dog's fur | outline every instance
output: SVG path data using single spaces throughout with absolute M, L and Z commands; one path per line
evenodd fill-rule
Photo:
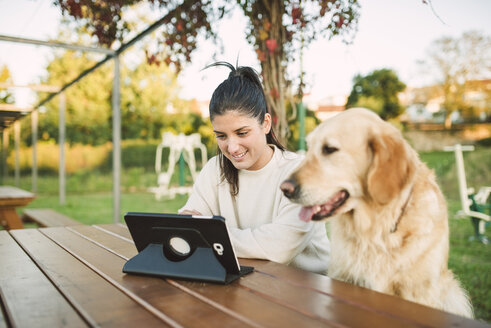
M 293 201 L 303 205 L 303 219 L 323 220 L 330 216 L 331 258 L 328 271 L 330 277 L 335 278 L 463 316 L 472 317 L 472 309 L 468 297 L 448 267 L 449 233 L 446 202 L 435 180 L 435 176 L 419 158 L 417 154 L 403 138 L 399 130 L 381 119 L 374 113 L 366 109 L 357 108 L 347 110 L 319 125 L 308 137 L 308 149 L 305 160 L 281 187 L 286 196 Z

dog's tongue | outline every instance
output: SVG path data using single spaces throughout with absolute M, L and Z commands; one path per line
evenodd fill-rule
M 305 222 L 309 222 L 312 218 L 315 213 L 315 209 L 314 211 L 315 206 L 309 206 L 307 207 L 302 207 L 300 213 L 299 212 L 299 217 L 301 220 Z

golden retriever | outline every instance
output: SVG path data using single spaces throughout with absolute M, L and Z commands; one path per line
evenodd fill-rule
M 448 268 L 449 234 L 446 202 L 435 180 L 435 176 L 419 158 L 417 154 L 403 138 L 398 129 L 383 120 L 371 110 L 353 107 L 320 124 L 307 138 L 308 148 L 304 161 L 281 186 L 283 193 L 293 201 L 303 205 L 299 218 L 305 221 L 330 219 L 331 257 L 328 272 L 330 277 L 389 294 L 463 316 L 472 317 L 472 308 L 467 295 Z

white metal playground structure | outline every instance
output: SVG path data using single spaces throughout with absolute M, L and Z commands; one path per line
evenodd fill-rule
M 457 213 L 459 217 L 471 217 L 475 235 L 470 238 L 472 239 L 476 239 L 486 244 L 490 243 L 484 234 L 486 225 L 488 225 L 491 221 L 491 217 L 489 214 L 491 210 L 491 204 L 489 203 L 489 199 L 491 192 L 491 186 L 482 186 L 476 194 L 474 188 L 468 188 L 466 178 L 464 164 L 463 151 L 473 151 L 475 146 L 464 146 L 459 144 L 453 145 L 455 146 L 444 147 L 444 151 L 453 151 L 455 155 L 459 188 L 459 193 L 462 209 Z
M 198 132 L 187 136 L 182 133 L 175 135 L 169 131 L 162 134 L 162 142 L 157 146 L 155 164 L 155 169 L 158 176 L 158 187 L 149 188 L 149 191 L 154 192 L 157 200 L 160 200 L 162 196 L 168 196 L 173 199 L 176 194 L 189 194 L 192 190 L 192 186 L 184 186 L 184 161 L 188 165 L 193 181 L 194 181 L 198 173 L 196 166 L 195 149 L 200 149 L 202 167 L 207 162 L 207 151 L 205 146 L 201 141 L 201 136 Z M 179 186 L 171 186 L 171 179 L 173 175 L 175 167 L 179 162 L 179 175 L 180 181 Z M 168 163 L 167 171 L 162 172 L 162 157 L 164 148 L 169 148 Z

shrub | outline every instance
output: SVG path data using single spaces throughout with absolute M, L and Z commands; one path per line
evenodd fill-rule
M 108 142 L 104 144 L 96 146 L 79 144 L 69 145 L 65 144 L 65 165 L 67 174 L 80 173 L 96 170 L 106 173 L 112 171 L 112 143 Z M 123 140 L 121 147 L 121 159 L 123 168 L 140 168 L 148 172 L 153 172 L 155 169 L 156 150 L 161 140 L 154 139 L 150 140 L 134 139 L 132 140 Z M 55 174 L 58 172 L 59 162 L 59 146 L 52 141 L 38 142 L 37 147 L 37 165 L 39 173 Z M 19 151 L 19 165 L 22 173 L 29 174 L 32 168 L 33 152 L 31 147 L 22 147 Z M 203 142 L 206 142 L 208 159 L 216 153 L 215 144 L 209 142 L 210 136 L 207 136 Z M 169 148 L 164 148 L 162 154 L 162 170 L 167 170 L 167 161 L 169 154 Z M 11 151 L 6 162 L 11 169 L 15 166 L 15 152 Z M 195 149 L 195 157 L 199 166 L 201 162 L 201 154 L 199 149 Z
M 100 146 L 95 146 L 76 144 L 72 146 L 66 144 L 64 149 L 65 155 L 65 167 L 67 173 L 73 173 L 78 171 L 91 170 L 100 166 L 106 159 L 112 147 L 110 142 Z M 39 142 L 37 145 L 37 164 L 39 172 L 50 173 L 54 173 L 58 172 L 60 155 L 60 150 L 58 145 L 52 142 Z M 33 162 L 33 151 L 32 147 L 24 147 L 19 149 L 19 167 L 22 172 L 27 172 L 31 170 Z M 11 151 L 7 159 L 7 164 L 11 167 L 15 167 L 15 152 Z

